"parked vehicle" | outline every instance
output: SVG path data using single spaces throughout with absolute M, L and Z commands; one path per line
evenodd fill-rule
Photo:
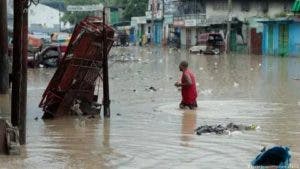
M 46 46 L 39 52 L 35 55 L 35 64 L 38 65 L 43 65 L 47 67 L 55 67 L 59 64 L 60 60 L 66 51 L 67 49 L 67 47 L 71 37 L 71 34 L 62 32 L 55 32 L 51 34 L 51 43 Z
M 68 44 L 71 38 L 71 34 L 63 32 L 55 32 L 50 35 L 51 39 L 51 43 L 63 43 Z
M 119 32 L 115 33 L 113 46 L 123 46 L 121 47 L 129 46 L 129 37 L 125 31 L 124 32 L 122 31 L 117 31 Z
M 34 67 L 35 63 L 35 56 L 37 52 L 41 51 L 41 50 L 43 46 L 43 40 L 36 36 L 31 34 L 28 34 L 28 51 L 27 62 L 30 67 Z M 9 40 L 8 47 L 8 53 L 10 64 L 11 65 L 12 65 L 13 55 L 13 33 L 10 29 L 9 31 L 9 35 L 8 40 Z
M 215 54 L 219 54 L 224 52 L 225 50 L 225 43 L 223 38 L 221 34 L 219 33 L 205 33 L 203 34 L 199 34 L 198 37 L 197 41 L 197 45 L 190 48 L 189 51 L 190 53 L 194 53 Z
M 65 53 L 67 49 L 67 45 L 66 44 L 62 44 L 54 43 L 56 44 L 52 44 L 46 47 L 36 54 L 35 58 L 36 60 L 36 64 L 40 64 L 45 66 L 48 67 L 55 67 L 59 64 L 60 60 Z

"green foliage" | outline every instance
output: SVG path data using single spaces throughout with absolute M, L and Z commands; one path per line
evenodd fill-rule
M 130 1 L 123 5 L 127 5 L 125 7 L 124 16 L 123 14 L 124 20 L 130 20 L 131 17 L 138 16 L 145 16 L 145 12 L 147 9 L 148 0 L 128 0 Z
M 66 12 L 62 18 L 63 21 L 66 22 L 70 22 L 71 24 L 75 24 L 83 19 L 87 16 L 90 16 L 95 14 L 95 12 Z M 64 0 L 66 6 L 71 5 L 89 5 L 103 3 L 103 1 L 101 0 Z
M 145 16 L 145 12 L 147 8 L 148 0 L 64 0 L 66 6 L 71 5 L 88 5 L 93 4 L 104 3 L 109 6 L 113 6 L 124 7 L 124 11 L 122 19 L 127 21 L 131 19 L 131 17 L 136 16 Z M 71 24 L 75 24 L 87 16 L 95 14 L 92 12 L 66 12 L 62 19 L 65 22 L 70 22 Z M 60 0 L 55 0 L 58 1 L 62 1 Z

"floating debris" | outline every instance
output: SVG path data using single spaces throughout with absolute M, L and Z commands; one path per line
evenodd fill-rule
M 38 117 L 36 117 L 33 119 L 37 121 L 38 119 Z
M 89 119 L 95 119 L 95 117 L 96 116 L 92 115 L 87 118 Z M 101 116 L 100 115 L 100 117 L 101 117 Z
M 205 95 L 211 95 L 213 90 L 211 89 L 207 89 L 200 92 L 202 93 L 200 94 Z
M 227 126 L 217 125 L 212 126 L 210 125 L 206 125 L 198 127 L 195 131 L 197 135 L 201 135 L 205 133 L 209 133 L 222 134 L 230 134 L 230 132 L 239 131 L 252 130 L 256 130 L 258 127 L 255 125 L 245 126 L 247 125 L 238 125 L 233 123 L 229 123 Z
M 121 114 L 119 113 L 115 114 L 118 116 L 121 116 Z
M 153 91 L 157 91 L 157 89 L 152 86 L 147 89 L 145 90 Z
M 239 83 L 236 82 L 235 81 L 233 86 L 237 88 L 238 86 L 239 88 Z

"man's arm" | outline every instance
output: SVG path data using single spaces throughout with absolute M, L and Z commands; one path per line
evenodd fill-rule
M 184 83 L 178 83 L 178 82 L 174 85 L 178 87 L 183 86 L 188 86 L 192 85 L 192 81 L 190 76 L 185 74 L 181 75 L 184 77 L 182 77 L 184 80 L 183 79 Z

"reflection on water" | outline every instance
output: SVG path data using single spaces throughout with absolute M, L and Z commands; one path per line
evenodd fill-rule
M 185 110 L 182 117 L 182 128 L 181 130 L 182 136 L 181 140 L 185 142 L 187 142 L 191 140 L 195 132 L 194 131 L 196 127 L 197 129 L 196 123 L 197 125 L 197 115 L 195 110 Z
M 277 144 L 290 146 L 293 153 L 293 162 L 297 164 L 300 159 L 299 105 L 300 99 L 299 81 L 300 73 L 300 58 L 265 57 L 233 54 L 228 56 L 224 55 L 209 56 L 201 55 L 190 55 L 183 51 L 178 52 L 166 49 L 152 48 L 113 48 L 114 53 L 131 53 L 134 61 L 110 63 L 111 106 L 112 114 L 112 119 L 84 119 L 84 123 L 75 117 L 71 117 L 46 121 L 41 120 L 42 113 L 38 106 L 41 96 L 55 69 L 42 69 L 28 70 L 28 107 L 27 126 L 28 144 L 22 148 L 22 153 L 21 157 L 5 156 L 0 157 L 0 168 L 123 168 L 232 168 L 236 169 L 247 168 L 250 162 L 257 154 L 263 146 Z M 183 111 L 178 109 L 178 103 L 180 99 L 180 92 L 174 87 L 174 83 L 180 76 L 178 65 L 182 59 L 188 60 L 199 84 L 198 88 L 199 94 L 198 109 L 194 111 Z M 260 126 L 262 130 L 245 132 L 235 135 L 229 135 L 219 136 L 211 134 L 198 136 L 194 134 L 194 129 L 201 125 L 227 124 L 231 122 L 248 125 L 255 124 Z M 8 94 L 0 97 L 0 115 L 9 118 L 10 107 Z M 145 90 L 152 86 L 158 91 Z M 39 120 L 34 120 L 36 116 Z

